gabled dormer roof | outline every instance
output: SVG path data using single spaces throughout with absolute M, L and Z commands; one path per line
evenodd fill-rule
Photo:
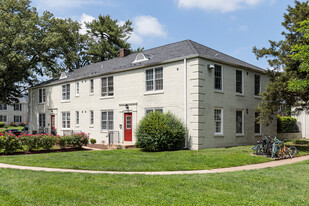
M 223 63 L 252 70 L 259 72 L 263 72 L 266 70 L 263 69 L 243 61 L 218 51 L 198 43 L 191 40 L 186 40 L 174 43 L 173 43 L 150 49 L 146 50 L 141 53 L 133 53 L 126 56 L 122 58 L 114 58 L 110 60 L 92 64 L 75 70 L 67 75 L 67 78 L 50 80 L 42 83 L 38 86 L 57 84 L 95 76 L 109 74 L 122 71 L 156 65 L 161 65 L 165 63 L 179 60 L 185 58 L 197 57 L 201 57 L 207 59 L 217 62 Z M 135 61 L 143 57 L 145 61 Z

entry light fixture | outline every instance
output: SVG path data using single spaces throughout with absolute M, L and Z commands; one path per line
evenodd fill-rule
M 210 71 L 211 70 L 215 68 L 216 67 L 212 64 L 208 64 L 207 67 Z
M 129 105 L 127 104 L 126 103 L 125 107 L 128 111 L 129 108 Z

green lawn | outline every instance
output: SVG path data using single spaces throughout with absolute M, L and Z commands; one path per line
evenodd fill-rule
M 84 174 L 58 173 L 12 170 L 10 169 L 0 169 L 0 205 L 110 205 L 276 205 L 280 206 L 285 205 L 309 205 L 309 160 L 304 162 L 273 168 L 258 170 L 216 174 L 157 176 L 135 175 Z
M 2 132 L 6 130 L 7 129 L 17 129 L 21 131 L 24 127 L 25 126 L 20 126 L 14 127 L 10 126 L 7 128 L 0 128 L 0 132 Z
M 123 171 L 164 171 L 187 170 L 196 170 L 218 168 L 230 167 L 257 163 L 271 161 L 269 158 L 257 156 L 252 156 L 252 146 L 239 146 L 241 147 L 226 148 L 208 149 L 197 151 L 192 151 L 188 150 L 167 152 L 159 152 L 155 153 L 143 152 L 138 149 L 103 151 L 86 151 L 72 152 L 25 155 L 0 156 L 0 162 L 5 163 L 20 165 L 62 168 L 96 170 Z

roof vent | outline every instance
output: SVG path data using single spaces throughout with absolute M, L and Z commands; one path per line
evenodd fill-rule
M 148 55 L 142 53 L 138 53 L 135 59 L 132 63 L 135 63 L 149 60 L 151 57 L 152 56 Z
M 64 79 L 68 77 L 66 73 L 64 72 L 62 72 L 59 79 Z

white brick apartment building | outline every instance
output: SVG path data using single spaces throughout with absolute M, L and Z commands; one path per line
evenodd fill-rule
M 119 142 L 134 143 L 136 139 L 134 134 L 138 122 L 144 117 L 146 113 L 154 110 L 173 113 L 183 120 L 188 129 L 188 146 L 192 149 L 200 149 L 212 147 L 234 146 L 254 143 L 264 133 L 274 135 L 276 131 L 276 125 L 262 126 L 256 123 L 255 118 L 257 114 L 255 109 L 261 100 L 259 93 L 263 91 L 268 80 L 262 69 L 207 47 L 190 40 L 186 40 L 143 51 L 144 52 L 129 54 L 127 50 L 122 50 L 119 58 L 115 58 L 110 60 L 89 65 L 57 79 L 48 81 L 29 89 L 30 113 L 30 132 L 40 128 L 55 129 L 59 135 L 71 131 L 82 131 L 90 134 L 90 138 L 95 138 L 97 142 L 107 144 L 109 140 L 107 136 L 109 132 L 113 131 L 119 134 Z
M 28 103 L 25 98 L 19 98 L 19 102 L 12 105 L 4 104 L 0 104 L 0 122 L 5 122 L 3 123 L 10 124 L 11 122 L 15 122 L 17 124 L 21 123 L 22 122 L 27 122 L 28 120 Z

